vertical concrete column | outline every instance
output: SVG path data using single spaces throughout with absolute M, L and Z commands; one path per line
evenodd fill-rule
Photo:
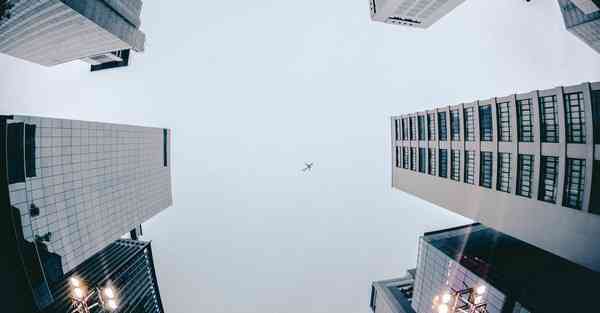
M 517 176 L 518 152 L 519 154 L 518 145 L 518 122 L 517 113 L 518 111 L 516 94 L 513 94 L 510 98 L 510 107 L 509 111 L 510 115 L 511 131 L 511 172 L 510 193 L 515 195 L 517 187 Z
M 499 148 L 498 145 L 499 141 L 498 136 L 498 131 L 497 108 L 497 98 L 493 97 L 491 100 L 492 127 L 492 145 L 493 149 L 492 154 L 492 189 L 496 191 L 498 175 L 497 172 L 498 164 L 497 166 L 498 158 L 498 152 Z
M 539 92 L 537 90 L 531 93 L 532 105 L 533 141 L 534 146 L 535 144 L 534 162 L 532 170 L 533 172 L 532 176 L 531 193 L 531 198 L 537 200 L 538 198 L 539 186 L 539 182 L 541 170 L 541 129 L 540 125 L 541 121 L 541 117 L 539 105 Z
M 555 92 L 557 99 L 558 131 L 559 129 L 559 145 L 560 149 L 559 156 L 558 174 L 557 191 L 557 197 L 556 205 L 562 206 L 566 172 L 567 150 L 566 123 L 566 119 L 564 99 L 564 87 L 556 87 Z
M 479 109 L 479 101 L 475 101 L 472 106 L 473 110 L 474 126 L 475 151 L 475 155 L 474 162 L 475 162 L 474 169 L 474 183 L 477 187 L 479 185 L 480 177 L 480 162 L 481 143 L 480 132 Z
M 465 157 L 465 152 L 466 148 L 465 143 L 465 131 L 466 127 L 464 117 L 464 102 L 458 105 L 459 118 L 460 132 L 460 164 L 459 177 L 459 181 L 465 183 L 465 170 L 466 172 L 465 164 L 466 166 Z

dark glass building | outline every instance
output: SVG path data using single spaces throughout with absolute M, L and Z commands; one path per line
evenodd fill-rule
M 117 292 L 119 307 L 116 312 L 121 313 L 164 313 L 154 266 L 151 246 L 150 242 L 131 240 L 118 240 L 107 247 L 81 264 L 77 268 L 66 274 L 64 279 L 51 286 L 55 300 L 53 304 L 46 309 L 45 313 L 56 313 L 69 312 L 71 301 L 70 297 L 72 292 L 69 279 L 75 277 L 82 281 L 86 286 L 94 286 L 103 287 L 109 285 L 113 287 Z

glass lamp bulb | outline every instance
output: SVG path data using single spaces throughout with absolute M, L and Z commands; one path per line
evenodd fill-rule
M 448 313 L 448 306 L 446 304 L 442 304 L 438 306 L 438 312 L 441 313 Z
M 442 295 L 442 302 L 445 304 L 449 303 L 451 299 L 451 295 L 448 293 L 446 293 Z
M 486 291 L 486 286 L 482 285 L 476 288 L 476 293 L 479 295 L 481 295 L 485 293 Z
M 73 290 L 73 295 L 74 293 L 75 298 L 80 299 L 82 299 L 84 296 L 84 291 L 80 288 L 78 287 Z
M 108 287 L 104 289 L 104 293 L 107 298 L 112 299 L 115 297 L 114 290 L 110 287 Z
M 113 299 L 107 301 L 107 307 L 111 310 L 116 310 L 118 306 L 117 302 Z

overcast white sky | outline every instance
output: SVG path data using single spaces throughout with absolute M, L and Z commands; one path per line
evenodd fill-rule
M 91 74 L 85 64 L 78 62 L 46 68 L 0 54 L 0 113 L 15 113 L 173 128 L 174 136 L 174 205 L 145 225 L 146 239 L 151 239 L 165 308 L 168 313 L 210 312 L 219 313 L 259 312 L 278 313 L 337 312 L 368 312 L 370 281 L 399 276 L 416 263 L 417 237 L 425 231 L 461 224 L 466 220 L 390 187 L 389 116 L 513 93 L 600 80 L 600 56 L 566 31 L 555 0 L 468 1 L 426 31 L 369 22 L 368 0 L 238 1 L 145 1 L 142 28 L 148 35 L 147 52 L 136 56 L 131 67 Z M 304 161 L 315 161 L 314 172 L 304 176 L 300 171 Z

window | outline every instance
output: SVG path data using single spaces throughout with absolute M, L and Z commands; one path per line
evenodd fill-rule
M 400 160 L 400 147 L 396 146 L 395 149 L 395 165 L 398 169 L 399 168 L 401 167 Z
M 400 140 L 400 124 L 398 119 L 395 119 L 394 122 L 395 142 L 396 141 Z
M 460 118 L 459 111 L 457 110 L 452 110 L 450 111 L 451 119 L 450 123 L 451 129 L 451 140 L 454 141 L 460 141 Z
M 492 187 L 492 152 L 480 152 L 480 180 L 479 184 L 483 187 L 490 188 Z
M 446 141 L 448 140 L 447 127 L 447 117 L 446 112 L 438 112 L 438 131 L 439 135 L 438 137 L 440 141 Z
M 414 117 L 410 117 L 412 118 L 409 118 L 410 136 L 410 140 L 416 140 L 416 120 Z
M 504 153 L 500 152 L 498 155 L 498 173 L 497 190 L 505 192 L 510 193 L 511 171 L 511 153 Z
M 416 171 L 416 162 L 417 164 L 416 155 L 416 148 L 412 147 L 410 148 L 411 166 L 411 170 Z
M 36 125 L 29 125 L 25 124 L 25 165 L 26 177 L 36 177 L 36 143 L 35 139 L 36 131 Z
M 451 179 L 456 181 L 460 181 L 460 150 L 453 150 L 455 149 L 451 150 Z
M 409 123 L 407 118 L 403 119 L 402 120 L 402 129 L 403 129 L 402 133 L 402 137 L 405 141 L 409 140 Z
M 592 181 L 592 186 L 591 190 L 594 191 L 591 194 L 590 201 L 589 212 L 595 214 L 600 214 L 600 192 L 595 192 L 595 191 L 600 190 L 600 160 L 596 160 L 593 162 Z
M 25 170 L 24 163 L 25 165 L 24 150 L 24 123 L 13 123 L 7 125 L 6 129 L 7 131 L 7 156 L 8 178 L 9 184 L 25 182 Z
M 594 143 L 596 144 L 600 144 L 600 91 L 592 91 L 592 97 L 591 101 L 592 105 L 592 114 L 594 138 Z
M 585 159 L 576 159 L 568 158 L 567 161 L 566 177 L 565 182 L 563 198 L 563 206 L 580 210 L 581 208 L 582 210 L 585 180 Z
M 521 196 L 531 198 L 531 188 L 533 175 L 534 159 L 533 155 L 519 154 L 517 162 L 518 162 L 517 167 L 517 194 Z
M 582 92 L 564 94 L 566 121 L 567 143 L 586 143 L 586 131 L 583 94 Z
M 426 140 L 425 135 L 426 126 L 425 123 L 425 116 L 418 116 L 418 140 Z
M 474 111 L 473 107 L 469 107 L 464 109 L 464 114 L 465 136 L 465 141 L 475 141 L 474 128 Z
M 442 177 L 447 178 L 448 176 L 448 167 L 447 169 L 448 163 L 448 153 L 447 149 L 440 149 L 439 152 L 439 176 Z
M 428 173 L 430 175 L 436 175 L 436 150 L 431 148 L 429 149 L 428 150 L 428 166 L 429 164 Z
M 409 156 L 409 152 L 407 147 L 402 147 L 403 156 L 402 161 L 402 166 L 404 169 L 408 169 L 409 167 L 409 160 L 410 160 Z
M 510 113 L 510 102 L 497 103 L 497 109 L 498 131 L 498 135 L 499 141 L 507 142 L 511 142 L 511 136 Z
M 558 130 L 557 107 L 557 101 L 556 96 L 547 96 L 539 98 L 541 121 L 540 128 L 541 134 L 541 138 L 542 142 L 554 143 L 558 143 L 559 135 Z
M 424 148 L 419 148 L 419 172 L 424 173 L 426 172 L 427 161 L 426 158 L 426 149 Z
M 168 131 L 167 129 L 163 129 L 163 166 L 166 167 L 168 166 Z
M 433 141 L 436 140 L 435 120 L 435 116 L 434 113 L 430 113 L 427 115 L 428 129 L 428 139 L 429 141 Z
M 475 155 L 474 151 L 465 151 L 465 167 L 464 178 L 464 182 L 468 184 L 474 184 L 474 175 L 475 159 Z
M 372 288 L 370 303 L 370 306 L 373 312 L 376 312 L 376 304 L 377 294 L 377 290 L 373 285 Z
M 518 138 L 519 142 L 533 142 L 533 126 L 532 107 L 532 103 L 531 99 L 517 100 L 517 107 L 518 129 Z
M 492 114 L 491 105 L 487 104 L 489 105 L 484 105 L 479 107 L 479 112 L 480 134 L 480 141 L 493 141 Z
M 558 171 L 558 157 L 552 156 L 541 156 L 541 165 L 539 194 L 538 199 L 545 202 L 556 203 L 556 195 Z

